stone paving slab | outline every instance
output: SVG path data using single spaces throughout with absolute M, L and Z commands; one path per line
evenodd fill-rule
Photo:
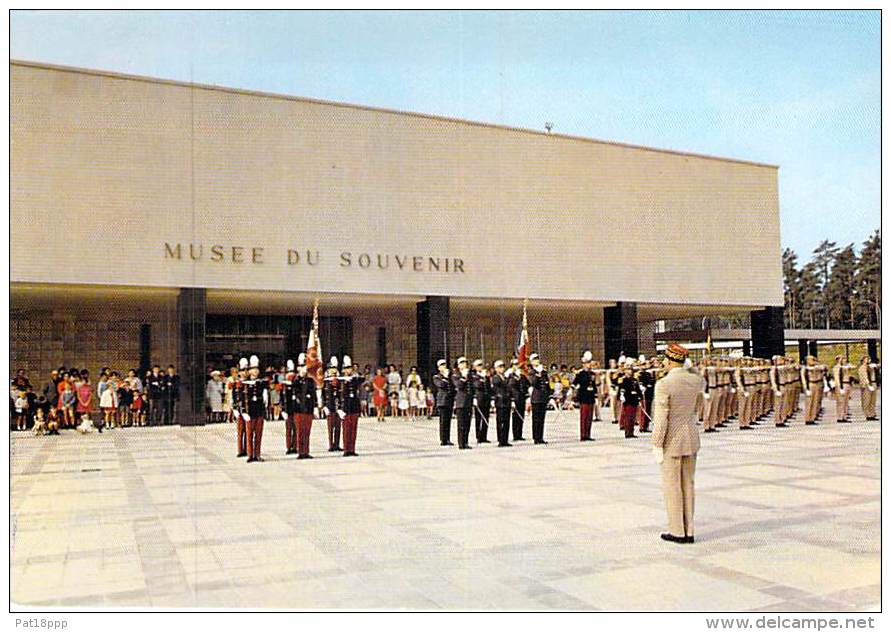
M 729 429 L 704 437 L 697 472 L 697 543 L 689 547 L 664 543 L 657 537 L 665 522 L 658 468 L 652 461 L 649 438 L 626 440 L 612 423 L 594 423 L 596 442 L 578 443 L 576 414 L 548 415 L 546 447 L 524 442 L 502 450 L 489 443 L 465 452 L 438 446 L 436 420 L 361 420 L 356 460 L 326 452 L 324 423 L 315 422 L 311 444 L 315 459 L 302 462 L 284 454 L 284 424 L 268 422 L 264 436 L 265 463 L 250 464 L 235 458 L 233 425 L 115 430 L 84 436 L 71 432 L 52 438 L 14 432 L 11 439 L 11 587 L 13 603 L 44 606 L 435 610 L 860 610 L 880 607 L 880 423 L 865 421 L 854 398 L 852 424 L 824 423 L 778 430 L 768 422 L 748 434 Z M 833 417 L 829 400 L 825 418 Z

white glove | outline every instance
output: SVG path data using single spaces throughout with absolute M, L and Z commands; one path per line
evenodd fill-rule
M 511 408 L 512 410 L 516 410 L 516 403 L 513 401 L 511 401 Z
M 751 396 L 751 392 L 746 392 L 748 391 L 744 392 L 744 396 L 746 397 L 750 397 Z
M 619 398 L 622 403 L 626 402 L 625 401 L 625 397 L 623 393 Z
M 664 460 L 664 449 L 660 447 L 654 446 L 652 449 L 653 456 L 656 464 L 662 464 Z
M 731 387 L 731 394 L 735 394 L 736 392 L 736 388 Z
M 826 393 L 828 393 L 830 390 L 831 389 L 827 386 L 824 386 L 823 392 Z
M 330 415 L 330 411 L 328 407 L 326 406 L 322 409 L 324 417 L 328 417 Z
M 809 390 L 805 390 L 804 392 L 807 397 L 811 396 L 811 391 Z
M 344 419 L 345 417 L 345 413 L 343 410 L 339 410 L 338 409 L 337 414 L 340 418 L 340 419 Z
M 527 393 L 528 396 L 531 396 L 533 391 L 533 388 L 531 387 L 529 387 Z
M 779 390 L 775 390 L 774 392 L 775 396 L 779 397 L 782 396 L 782 392 Z
M 874 386 L 868 386 L 868 390 L 871 392 L 872 392 L 876 391 L 876 387 Z
M 251 419 L 249 414 L 247 413 L 242 413 L 242 417 L 244 420 L 245 421 L 250 421 Z
M 287 421 L 288 417 L 288 416 L 287 412 L 283 411 L 282 410 L 281 416 L 283 420 Z
M 473 406 L 476 407 L 478 406 L 478 402 L 477 398 L 474 398 L 473 401 Z
M 710 393 L 705 392 L 704 394 L 703 392 L 703 398 L 706 400 L 710 399 L 711 396 Z

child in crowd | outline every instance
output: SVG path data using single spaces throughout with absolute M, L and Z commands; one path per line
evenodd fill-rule
M 63 423 L 66 428 L 73 428 L 75 425 L 75 417 L 74 413 L 76 400 L 76 395 L 72 384 L 70 380 L 66 380 L 61 393 L 60 402 Z
M 407 417 L 410 406 L 408 390 L 404 384 L 399 388 L 398 395 L 398 416 L 403 417 Z
M 103 415 L 103 427 L 113 428 L 120 423 L 117 418 L 118 400 L 117 391 L 118 387 L 116 374 L 106 377 L 105 385 L 100 398 L 100 405 Z

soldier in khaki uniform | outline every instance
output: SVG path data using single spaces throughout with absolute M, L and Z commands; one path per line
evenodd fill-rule
M 817 425 L 817 419 L 821 412 L 821 404 L 824 387 L 828 390 L 826 383 L 825 367 L 817 363 L 815 356 L 807 356 L 806 361 L 806 366 L 801 368 L 801 383 L 806 397 L 805 406 L 805 425 Z
M 837 423 L 850 423 L 848 412 L 848 406 L 850 395 L 850 384 L 851 380 L 850 369 L 853 368 L 842 361 L 842 356 L 836 356 L 834 364 L 831 371 L 832 388 L 836 404 L 836 417 Z
M 705 356 L 701 373 L 704 380 L 703 407 L 703 418 L 704 432 L 710 433 L 719 432 L 715 427 L 718 417 L 718 407 L 721 402 L 721 392 L 718 386 L 717 371 L 711 358 Z
M 776 427 L 789 427 L 786 423 L 786 392 L 787 388 L 785 382 L 786 368 L 784 364 L 785 360 L 782 356 L 774 356 L 773 360 L 773 364 L 769 371 L 769 386 L 773 392 L 773 403 L 774 423 Z
M 747 430 L 751 429 L 751 420 L 750 416 L 751 406 L 751 397 L 752 393 L 750 381 L 751 370 L 746 364 L 746 359 L 738 359 L 736 363 L 735 369 L 733 374 L 734 384 L 736 391 L 736 398 L 738 421 L 740 430 Z
M 684 347 L 672 343 L 665 351 L 668 373 L 656 385 L 653 413 L 654 418 L 653 449 L 656 461 L 661 465 L 663 492 L 668 520 L 668 532 L 660 535 L 663 540 L 678 543 L 694 543 L 694 506 L 695 502 L 694 479 L 696 460 L 700 442 L 695 420 L 697 395 L 704 388 L 702 376 L 682 368 L 688 354 Z
M 861 404 L 866 420 L 877 420 L 875 407 L 876 397 L 876 383 L 874 365 L 870 363 L 868 357 L 864 355 L 858 367 L 858 380 L 861 392 Z

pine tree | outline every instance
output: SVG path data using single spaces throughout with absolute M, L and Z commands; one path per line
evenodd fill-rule
M 800 274 L 798 267 L 797 255 L 791 248 L 785 248 L 782 254 L 782 262 L 784 281 L 785 319 L 787 328 L 795 328 L 799 319 L 799 314 L 801 307 L 801 297 Z
M 858 267 L 858 260 L 852 243 L 837 251 L 832 265 L 830 276 L 824 292 L 826 304 L 830 325 L 837 328 L 855 328 L 854 309 L 857 300 L 856 283 L 856 278 Z
M 828 305 L 826 301 L 826 293 L 828 286 L 831 266 L 834 261 L 838 251 L 835 242 L 831 242 L 827 240 L 823 240 L 813 252 L 814 256 L 812 260 L 814 264 L 816 273 L 819 292 L 818 299 L 820 303 L 819 314 L 821 315 L 826 328 L 830 329 L 830 322 Z
M 806 325 L 811 329 L 815 328 L 823 311 L 823 303 L 817 267 L 815 261 L 809 261 L 801 270 L 799 275 L 800 293 L 800 326 Z
M 879 230 L 875 230 L 873 234 L 863 243 L 860 255 L 857 278 L 857 298 L 855 302 L 855 314 L 861 326 L 871 328 L 876 328 L 880 326 L 881 318 L 881 238 Z

